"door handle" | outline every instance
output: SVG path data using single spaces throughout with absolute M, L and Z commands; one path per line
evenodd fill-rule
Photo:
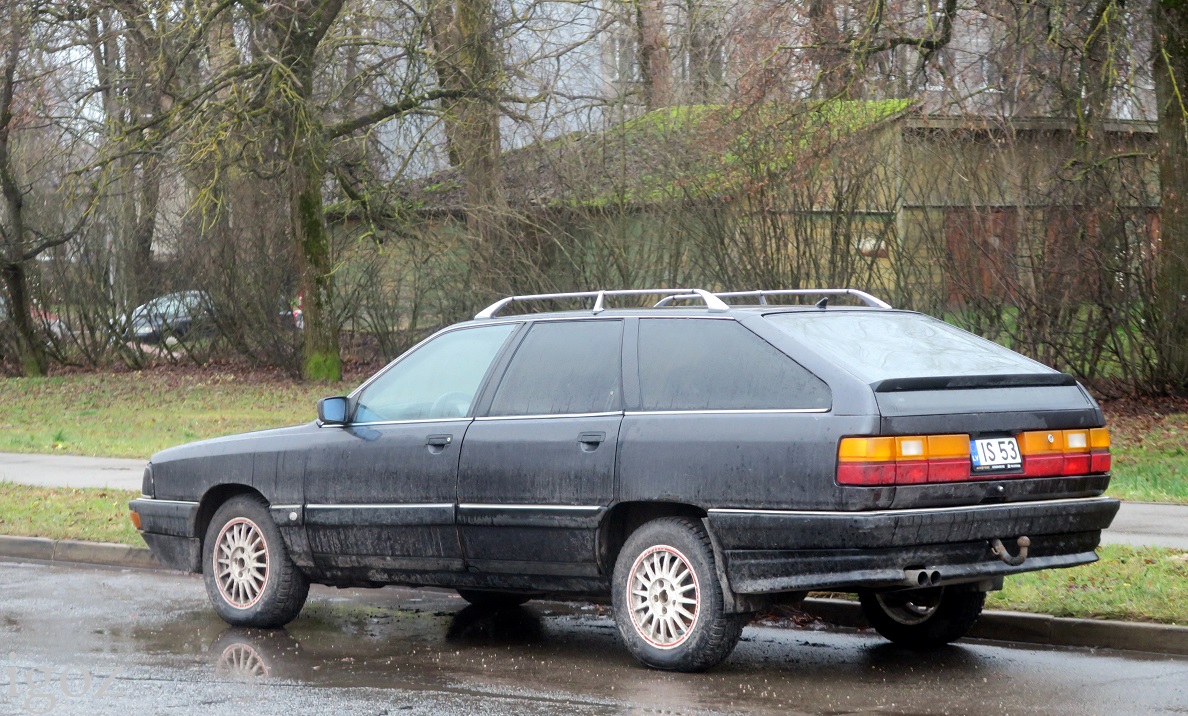
M 606 436 L 605 432 L 584 432 L 579 435 L 578 442 L 585 446 L 597 446 L 605 440 Z
M 430 447 L 435 447 L 444 448 L 452 443 L 452 435 L 429 435 L 425 444 Z

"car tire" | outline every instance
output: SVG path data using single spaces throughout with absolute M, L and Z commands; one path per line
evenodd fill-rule
M 241 627 L 278 628 L 297 618 L 308 596 L 309 579 L 291 560 L 279 531 L 268 511 L 266 502 L 256 495 L 237 495 L 218 508 L 209 525 L 203 547 L 203 574 L 208 595 L 216 613 L 230 625 Z
M 962 638 L 975 624 L 984 606 L 985 592 L 941 586 L 936 587 L 888 592 L 865 592 L 859 595 L 862 609 L 868 622 L 880 635 L 897 644 L 916 650 L 934 649 Z
M 649 521 L 628 538 L 617 559 L 612 580 L 612 600 L 615 618 L 621 637 L 629 651 L 643 664 L 657 669 L 687 672 L 703 671 L 723 661 L 737 645 L 749 615 L 725 614 L 722 589 L 715 566 L 709 535 L 699 519 L 671 517 Z
M 520 606 L 531 599 L 530 595 L 507 592 L 466 589 L 457 589 L 457 593 L 470 604 L 481 609 L 488 609 L 493 610 L 510 608 Z

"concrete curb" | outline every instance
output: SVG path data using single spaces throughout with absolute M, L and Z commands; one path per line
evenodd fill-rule
M 1004 611 L 986 611 L 969 635 L 970 638 L 1055 646 L 1101 648 L 1179 655 L 1188 655 L 1188 627 L 1142 623 L 1062 618 L 1043 615 Z M 53 563 L 72 563 L 144 569 L 163 569 L 148 549 L 119 544 L 85 542 L 29 537 L 0 536 L 0 558 L 25 559 Z M 869 628 L 857 602 L 835 599 L 811 598 L 804 601 L 801 610 L 826 622 L 843 627 Z
M 19 559 L 29 559 L 53 563 L 74 563 L 146 569 L 163 569 L 147 548 L 139 548 L 121 544 L 87 542 L 30 537 L 0 536 L 0 557 Z
M 1066 618 L 1009 611 L 985 611 L 969 634 L 969 638 L 1066 647 L 1104 648 L 1188 656 L 1188 627 L 1146 623 Z M 844 600 L 811 598 L 804 601 L 802 610 L 824 621 L 840 626 L 856 628 L 869 628 L 858 603 Z

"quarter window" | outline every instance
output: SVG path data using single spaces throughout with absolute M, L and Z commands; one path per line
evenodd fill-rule
M 441 335 L 406 355 L 365 389 L 358 398 L 354 421 L 358 423 L 404 420 L 458 418 L 468 415 L 476 393 L 492 362 L 515 328 L 515 323 L 454 330 Z
M 617 320 L 587 320 L 566 322 L 545 322 L 534 325 L 518 348 L 494 397 L 490 411 L 491 416 L 545 415 L 595 413 L 621 410 L 621 346 L 622 322 Z
M 639 362 L 642 410 L 828 409 L 831 403 L 831 395 L 825 383 L 784 354 L 733 320 L 663 319 L 644 319 L 639 322 Z

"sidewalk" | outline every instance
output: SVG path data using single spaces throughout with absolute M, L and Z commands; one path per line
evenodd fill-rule
M 136 491 L 140 489 L 145 460 L 137 460 L 83 457 L 78 456 L 0 453 L 0 479 L 25 484 L 52 487 L 107 487 Z M 1188 506 L 1153 503 L 1124 503 L 1113 524 L 1103 535 L 1103 543 L 1136 546 L 1157 546 L 1188 550 Z

